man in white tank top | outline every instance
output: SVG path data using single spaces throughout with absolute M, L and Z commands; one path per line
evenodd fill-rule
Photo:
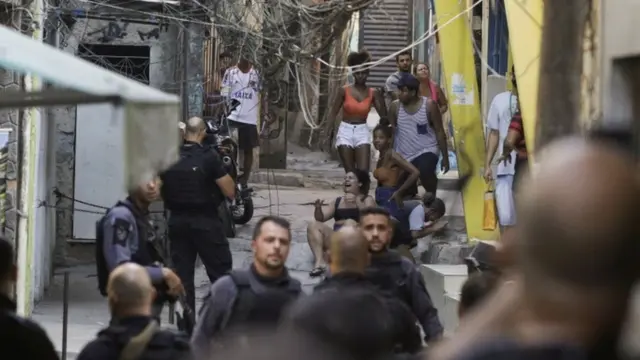
M 389 112 L 390 123 L 394 129 L 394 150 L 415 166 L 420 172 L 420 181 L 427 192 L 435 194 L 437 187 L 437 180 L 436 168 L 440 154 L 444 154 L 441 164 L 443 173 L 449 171 L 449 163 L 446 136 L 439 107 L 432 99 L 419 96 L 419 81 L 412 75 L 407 73 L 401 75 L 397 85 L 399 90 L 398 100 L 392 101 Z M 418 187 L 414 187 L 413 191 L 404 195 L 415 195 Z

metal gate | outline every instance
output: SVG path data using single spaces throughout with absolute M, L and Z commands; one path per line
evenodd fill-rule
M 362 12 L 360 17 L 359 38 L 359 48 L 368 50 L 371 55 L 374 62 L 397 51 L 407 46 L 410 42 L 412 23 L 412 17 L 409 16 L 410 12 L 410 1 L 406 0 L 381 0 Z M 368 81 L 370 86 L 379 87 L 384 85 L 388 76 L 392 73 L 396 71 L 395 57 L 371 69 Z

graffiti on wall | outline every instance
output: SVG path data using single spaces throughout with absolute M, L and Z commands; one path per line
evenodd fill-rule
M 130 35 L 130 25 L 135 22 L 125 20 L 113 20 L 105 22 L 101 22 L 101 26 L 96 27 L 95 29 L 87 33 L 87 37 L 92 38 L 101 43 L 109 43 L 117 40 L 121 40 Z M 147 41 L 153 39 L 158 40 L 161 32 L 167 32 L 169 25 L 166 23 L 155 25 L 149 25 L 145 27 L 149 30 L 134 29 L 141 41 Z
M 160 27 L 155 27 L 148 31 L 146 31 L 138 30 L 137 32 L 141 41 L 144 41 L 152 39 L 152 38 L 158 40 L 161 32 L 167 32 L 169 27 L 169 23 L 163 23 L 158 26 Z
M 97 37 L 97 41 L 104 43 L 108 43 L 116 40 L 125 38 L 128 34 L 127 30 L 130 23 L 125 21 L 120 22 L 116 21 L 109 21 L 106 25 L 98 28 L 97 29 L 87 33 L 87 36 L 92 37 Z

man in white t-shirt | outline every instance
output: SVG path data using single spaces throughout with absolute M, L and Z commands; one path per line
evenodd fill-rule
M 253 163 L 253 149 L 259 146 L 259 135 L 257 127 L 260 111 L 260 101 L 261 83 L 259 73 L 253 67 L 249 61 L 243 58 L 236 65 L 227 69 L 223 77 L 221 94 L 229 99 L 236 99 L 241 103 L 228 117 L 230 127 L 237 129 L 238 135 L 238 146 L 244 157 L 243 168 L 243 173 L 237 181 L 245 188 L 249 178 Z
M 513 79 L 513 91 L 505 91 L 495 96 L 491 103 L 487 119 L 488 136 L 487 137 L 487 151 L 485 161 L 485 168 L 484 177 L 487 184 L 495 180 L 495 193 L 499 224 L 504 228 L 516 225 L 516 213 L 513 192 L 513 182 L 515 170 L 516 151 L 511 151 L 511 161 L 500 161 L 497 166 L 496 173 L 494 177 L 492 166 L 493 159 L 497 149 L 503 149 L 503 144 L 508 132 L 509 125 L 513 116 L 518 110 L 518 103 L 516 83 Z

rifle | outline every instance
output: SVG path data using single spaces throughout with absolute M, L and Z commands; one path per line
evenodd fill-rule
M 168 295 L 167 291 L 162 291 L 158 296 L 166 298 L 167 301 L 176 305 L 174 310 L 176 315 L 177 320 L 176 323 L 179 330 L 184 331 L 190 336 L 195 325 L 195 314 L 193 310 L 187 302 L 184 294 L 179 295 L 176 297 Z M 155 262 L 173 269 L 168 252 L 158 241 L 155 231 L 152 231 L 153 236 L 148 237 L 148 241 L 151 246 L 150 249 L 151 255 Z M 169 290 L 167 289 L 160 289 L 163 290 Z

